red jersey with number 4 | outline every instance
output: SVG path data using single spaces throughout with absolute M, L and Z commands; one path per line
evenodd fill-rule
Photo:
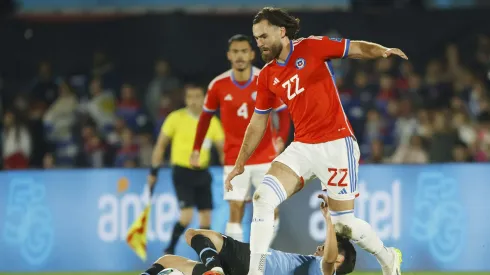
M 295 141 L 312 144 L 326 142 L 350 136 L 354 136 L 353 131 L 343 109 L 334 80 L 334 73 L 330 64 L 330 59 L 347 57 L 350 41 L 346 39 L 335 39 L 326 37 L 312 36 L 291 41 L 291 50 L 284 64 L 275 60 L 268 63 L 261 71 L 258 78 L 257 99 L 255 112 L 260 113 L 268 112 L 273 107 L 277 97 L 281 99 L 287 106 L 295 128 Z
M 221 121 L 225 134 L 224 155 L 225 153 L 225 165 L 234 165 L 239 153 L 245 133 L 253 113 L 257 94 L 256 80 L 260 70 L 258 68 L 252 67 L 250 79 L 245 83 L 239 83 L 233 79 L 232 70 L 227 71 L 217 77 L 210 83 L 203 108 L 207 112 L 214 112 L 219 108 Z M 246 164 L 258 164 L 269 163 L 274 159 L 277 154 L 273 142 L 272 130 L 270 122 L 262 140 Z M 270 100 L 270 106 L 277 111 L 286 109 L 286 105 L 277 98 Z

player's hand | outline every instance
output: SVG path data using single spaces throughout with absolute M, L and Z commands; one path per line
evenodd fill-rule
M 325 219 L 330 219 L 330 212 L 328 210 L 327 196 L 324 194 L 319 194 L 318 197 L 319 198 L 323 200 L 321 203 L 320 208 L 321 212 Z
M 231 183 L 232 179 L 241 174 L 244 172 L 244 166 L 242 165 L 235 165 L 233 169 L 228 175 L 225 181 L 225 190 L 228 191 L 232 191 L 233 189 L 233 187 Z
M 279 137 L 275 139 L 275 147 L 277 152 L 280 153 L 285 149 L 285 143 L 281 137 Z
M 407 60 L 408 60 L 408 58 L 404 52 L 397 48 L 390 48 L 383 53 L 383 57 L 385 58 L 389 57 L 393 55 L 399 56 L 404 59 Z
M 191 154 L 190 161 L 190 165 L 195 168 L 199 168 L 200 164 L 200 152 L 196 150 L 192 150 L 194 151 Z
M 152 189 L 156 182 L 156 178 L 157 180 L 156 176 L 150 175 L 148 175 L 147 180 L 148 188 L 149 186 L 150 190 Z

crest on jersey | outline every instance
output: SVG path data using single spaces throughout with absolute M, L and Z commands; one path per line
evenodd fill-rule
M 342 38 L 329 38 L 329 40 L 339 42 L 343 41 L 342 40 Z
M 301 69 L 304 68 L 304 67 L 306 63 L 305 59 L 301 58 L 299 58 L 297 59 L 295 64 L 297 69 Z
M 257 95 L 257 91 L 255 91 L 251 94 L 251 98 L 255 101 L 256 101 Z

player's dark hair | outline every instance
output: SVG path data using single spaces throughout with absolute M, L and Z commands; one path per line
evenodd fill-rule
M 337 268 L 336 273 L 336 274 L 340 275 L 352 273 L 355 267 L 356 261 L 356 251 L 350 240 L 337 234 L 337 241 L 338 253 L 344 255 L 344 260 L 342 264 Z
M 300 29 L 300 20 L 291 15 L 286 11 L 279 8 L 265 7 L 259 11 L 255 16 L 253 20 L 253 24 L 256 24 L 264 20 L 266 20 L 272 25 L 280 27 L 284 27 L 286 30 L 286 36 L 290 39 L 295 39 Z
M 233 35 L 228 41 L 228 47 L 230 47 L 233 42 L 248 42 L 248 43 L 252 49 L 252 41 L 250 37 L 246 35 L 242 34 L 235 34 L 237 35 Z

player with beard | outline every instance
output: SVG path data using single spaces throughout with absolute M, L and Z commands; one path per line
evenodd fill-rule
M 314 176 L 318 177 L 327 193 L 333 223 L 340 228 L 348 227 L 351 231 L 350 239 L 360 247 L 375 256 L 380 264 L 384 275 L 400 275 L 401 252 L 394 248 L 386 248 L 369 224 L 354 216 L 354 200 L 358 196 L 357 183 L 358 162 L 360 153 L 353 131 L 342 107 L 334 79 L 334 73 L 329 60 L 340 58 L 370 59 L 394 55 L 407 59 L 406 55 L 400 50 L 368 42 L 317 36 L 295 39 L 299 29 L 299 20 L 281 9 L 266 7 L 257 13 L 253 21 L 253 33 L 263 58 L 267 63 L 259 74 L 255 111 L 248 126 L 240 152 L 234 167 L 225 182 L 227 190 L 234 190 L 232 179 L 243 173 L 245 164 L 261 140 L 262 135 L 266 131 L 269 113 L 278 97 L 287 105 L 295 128 L 295 139 L 274 161 L 253 197 L 253 217 L 250 244 L 251 255 L 249 273 L 253 275 L 262 275 L 273 231 L 273 211 L 277 206 L 302 188 L 304 181 Z
M 252 66 L 255 55 L 250 37 L 239 34 L 229 38 L 227 56 L 232 68 L 213 79 L 209 85 L 202 113 L 200 117 L 194 143 L 194 150 L 191 156 L 191 164 L 198 166 L 201 147 L 207 145 L 204 139 L 214 113 L 219 110 L 222 123 L 225 134 L 224 151 L 224 180 L 233 168 L 247 127 L 253 114 L 257 92 L 256 81 L 260 70 Z M 272 137 L 272 125 L 268 119 L 265 134 L 257 149 L 246 162 L 247 171 L 233 180 L 235 188 L 232 192 L 224 192 L 224 199 L 229 202 L 230 214 L 229 220 L 226 226 L 225 234 L 239 241 L 243 241 L 243 232 L 241 224 L 244 213 L 244 203 L 251 200 L 251 186 L 257 187 L 261 182 L 263 177 L 269 168 L 271 162 L 283 148 L 289 132 L 290 120 L 287 112 L 283 111 L 287 107 L 277 98 L 271 103 L 273 108 L 278 114 L 280 123 L 278 137 Z M 274 225 L 274 236 L 277 231 L 279 223 L 278 215 L 276 210 Z

